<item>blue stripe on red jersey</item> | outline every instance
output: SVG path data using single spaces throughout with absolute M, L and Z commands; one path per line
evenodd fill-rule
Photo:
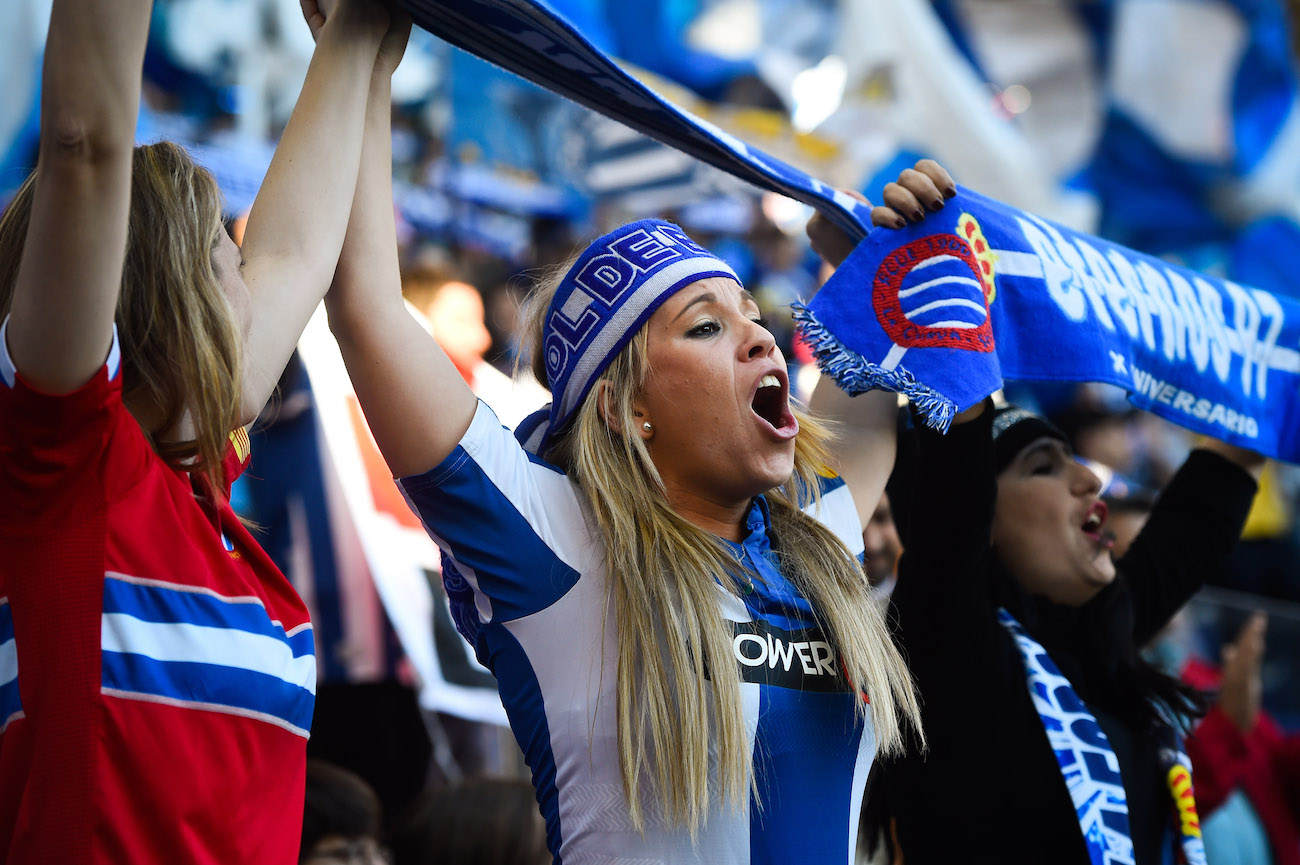
M 314 696 L 312 692 L 275 676 L 241 668 L 209 663 L 158 661 L 145 655 L 104 651 L 102 655 L 103 661 L 102 687 L 105 693 L 114 696 L 147 700 L 253 718 L 272 723 L 306 738 L 312 719 Z
M 15 633 L 11 607 L 7 599 L 0 599 L 0 733 L 15 716 L 21 716 L 22 708 L 17 677 L 18 671 Z
M 111 575 L 105 580 L 103 610 L 105 614 L 122 613 L 147 622 L 168 623 L 183 623 L 216 628 L 230 628 L 270 637 L 288 643 L 294 659 L 315 653 L 311 625 L 295 628 L 292 635 L 287 634 L 281 623 L 271 620 L 260 599 L 253 597 L 230 598 L 196 587 L 176 586 L 147 580 L 127 579 Z
M 306 737 L 313 709 L 316 681 L 316 668 L 310 624 L 304 624 L 288 634 L 280 623 L 271 620 L 259 598 L 229 598 L 201 588 L 110 575 L 106 578 L 102 624 L 102 688 L 112 696 L 152 701 L 256 718 Z

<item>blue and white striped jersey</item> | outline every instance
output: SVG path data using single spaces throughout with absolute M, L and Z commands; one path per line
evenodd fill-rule
M 401 487 L 433 538 L 453 561 L 443 574 L 460 629 L 474 645 L 481 662 L 495 673 L 503 702 L 530 767 L 555 861 L 569 865 L 638 865 L 690 863 L 853 863 L 861 795 L 875 751 L 874 732 L 855 717 L 855 700 L 807 603 L 780 574 L 767 537 L 768 515 L 765 499 L 756 499 L 748 518 L 749 536 L 734 548 L 751 562 L 762 578 L 742 600 L 719 588 L 719 607 L 735 632 L 733 644 L 758 791 L 742 814 L 718 805 L 694 843 L 686 830 L 671 826 L 649 802 L 645 837 L 633 830 L 622 790 L 617 752 L 615 683 L 618 632 L 607 589 L 602 542 L 589 525 L 576 487 L 558 469 L 528 454 L 482 403 L 468 431 L 445 462 L 424 474 L 401 479 Z M 819 517 L 859 558 L 863 547 L 859 519 L 847 487 L 838 478 L 827 479 Z

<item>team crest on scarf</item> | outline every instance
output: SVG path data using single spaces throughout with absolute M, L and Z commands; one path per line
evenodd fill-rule
M 994 341 L 988 307 L 996 295 L 994 257 L 976 218 L 964 212 L 958 221 L 956 233 L 931 234 L 904 244 L 888 254 L 876 269 L 872 302 L 878 321 L 893 343 L 901 349 L 942 347 L 982 352 L 994 351 Z

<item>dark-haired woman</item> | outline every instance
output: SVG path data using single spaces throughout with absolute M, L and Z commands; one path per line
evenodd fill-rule
M 961 414 L 945 437 L 919 427 L 912 442 L 900 442 L 900 466 L 889 492 L 900 521 L 905 550 L 891 603 L 902 645 L 921 692 L 928 753 L 913 752 L 880 765 L 868 810 L 876 829 L 888 828 L 890 816 L 907 865 L 956 862 L 1049 863 L 1157 863 L 1204 860 L 1188 774 L 1178 734 L 1195 696 L 1142 660 L 1137 652 L 1211 573 L 1235 542 L 1251 501 L 1262 458 L 1214 441 L 1194 451 L 1162 496 L 1145 528 L 1122 559 L 1113 563 L 1098 478 L 1075 459 L 1062 432 L 1029 411 L 984 403 Z M 902 214 L 913 212 L 912 192 L 894 186 L 885 201 Z

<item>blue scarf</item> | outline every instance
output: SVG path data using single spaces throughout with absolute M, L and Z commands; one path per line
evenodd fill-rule
M 1092 865 L 1134 865 L 1126 792 L 1120 774 L 1120 765 L 1102 728 L 1040 643 L 1033 639 L 1009 612 L 999 608 L 998 621 L 1011 634 L 1022 657 L 1031 698 L 1040 718 L 1075 808 Z M 1178 840 L 1176 861 L 1194 865 L 1207 865 L 1192 791 L 1190 763 L 1178 740 L 1175 728 L 1168 726 L 1170 743 L 1160 751 L 1172 799 Z
M 1300 303 L 1197 273 L 1054 224 L 969 191 L 962 191 L 940 212 L 900 231 L 878 231 L 857 247 L 813 301 L 796 312 L 824 370 L 851 394 L 877 387 L 907 394 L 933 427 L 944 429 L 954 412 L 973 405 L 1001 386 L 1003 379 L 1108 382 L 1129 391 L 1131 403 L 1195 431 L 1293 462 L 1300 457 Z
M 1009 379 L 1111 382 L 1128 390 L 1134 403 L 1185 427 L 1286 460 L 1300 459 L 1300 304 L 1198 274 L 1064 228 L 966 191 L 917 227 L 873 233 L 840 268 L 812 304 L 795 312 L 814 344 L 822 367 L 852 394 L 876 387 L 907 394 L 930 424 L 944 430 L 956 411 L 973 405 Z M 748 182 L 810 204 L 857 240 L 868 234 L 869 211 L 856 200 L 672 105 L 628 75 L 565 21 L 535 0 L 403 0 L 416 22 L 437 36 Z

